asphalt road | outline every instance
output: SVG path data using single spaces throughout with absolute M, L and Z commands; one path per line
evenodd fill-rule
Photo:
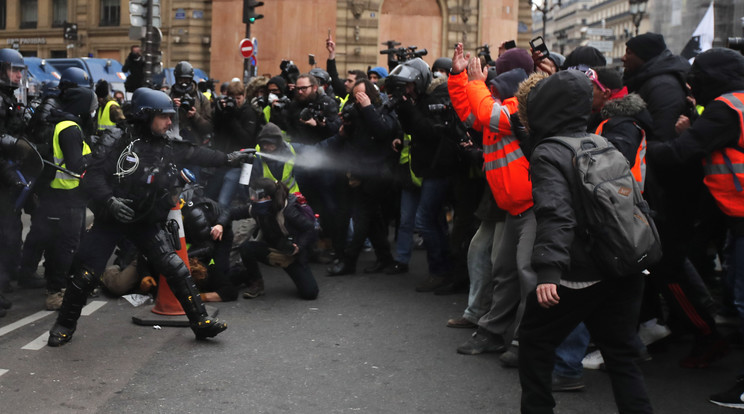
M 417 250 L 409 274 L 394 276 L 378 274 L 328 278 L 322 265 L 313 265 L 322 292 L 316 302 L 296 299 L 292 283 L 283 272 L 265 267 L 266 295 L 256 299 L 217 304 L 221 318 L 229 322 L 229 329 L 211 341 L 196 341 L 188 328 L 136 326 L 130 318 L 140 311 L 121 298 L 98 297 L 89 301 L 92 313 L 82 317 L 72 342 L 60 348 L 45 347 L 46 333 L 53 323 L 54 313 L 45 311 L 43 290 L 19 290 L 7 295 L 15 304 L 6 317 L 0 319 L 0 413 L 470 413 L 519 413 L 518 371 L 500 367 L 497 355 L 465 356 L 455 353 L 457 345 L 467 340 L 471 331 L 445 328 L 446 319 L 462 314 L 468 295 L 439 296 L 414 292 L 414 285 L 426 275 L 425 254 Z M 743 358 L 739 349 L 706 370 L 689 371 L 678 368 L 677 361 L 691 346 L 689 340 L 672 342 L 643 367 L 654 407 L 658 413 L 722 413 L 728 411 L 707 402 L 707 396 L 731 385 Z M 584 392 L 557 394 L 557 413 L 616 413 L 607 375 L 600 371 L 585 371 L 586 388 Z M 372 253 L 364 253 L 358 268 L 371 264 Z

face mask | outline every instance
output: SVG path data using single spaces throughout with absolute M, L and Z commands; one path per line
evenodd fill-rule
M 272 200 L 265 200 L 261 201 L 252 202 L 251 215 L 256 216 L 263 216 L 268 215 L 271 211 L 271 204 Z

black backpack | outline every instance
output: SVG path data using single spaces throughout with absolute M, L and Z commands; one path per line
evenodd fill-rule
M 556 142 L 572 150 L 574 154 L 573 163 L 577 181 L 580 185 L 574 194 L 578 211 L 579 237 L 588 238 L 590 253 L 599 267 L 614 276 L 622 276 L 638 274 L 660 260 L 662 253 L 660 239 L 647 202 L 643 198 L 638 184 L 631 173 L 628 161 L 616 148 L 603 137 L 592 134 L 585 137 L 575 138 L 555 136 L 541 142 Z

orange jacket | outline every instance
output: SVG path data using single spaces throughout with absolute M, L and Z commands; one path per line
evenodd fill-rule
M 472 128 L 477 131 L 483 131 L 483 126 L 475 117 L 471 110 L 467 94 L 466 87 L 468 83 L 468 79 L 466 71 L 464 71 L 458 74 L 453 74 L 448 77 L 448 89 L 452 105 L 461 121 L 468 127 Z
M 716 100 L 723 102 L 738 113 L 740 136 L 736 146 L 728 147 L 713 151 L 710 155 L 703 160 L 704 182 L 715 199 L 719 207 L 726 215 L 734 217 L 744 217 L 744 92 L 735 92 L 719 96 Z
M 522 151 L 519 142 L 512 133 L 510 115 L 517 112 L 517 101 L 514 97 L 506 99 L 503 103 L 496 101 L 483 81 L 473 81 L 467 83 L 466 88 L 470 108 L 475 117 L 475 123 L 482 125 L 483 131 L 484 163 L 484 169 L 486 177 L 498 206 L 512 215 L 517 215 L 522 213 L 533 206 L 532 193 L 532 186 L 529 176 L 529 163 Z
M 631 168 L 631 172 L 635 180 L 637 181 L 642 192 L 644 191 L 645 180 L 647 167 L 646 164 L 646 135 L 645 130 L 642 130 L 642 136 L 640 145 L 636 153 L 634 164 Z M 602 135 L 603 128 L 609 119 L 606 119 L 600 123 L 595 132 L 598 135 Z

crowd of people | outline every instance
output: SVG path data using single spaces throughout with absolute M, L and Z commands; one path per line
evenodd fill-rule
M 228 328 L 226 323 L 208 315 L 203 302 L 256 298 L 266 293 L 259 263 L 283 268 L 295 284 L 299 298 L 314 301 L 320 292 L 309 262 L 326 263 L 327 277 L 357 274 L 361 253 L 369 247 L 376 258 L 361 269 L 365 273 L 407 274 L 416 234 L 422 239 L 428 268 L 415 290 L 438 294 L 469 293 L 463 315 L 446 321 L 448 327 L 474 330 L 472 337 L 456 349 L 461 354 L 499 353 L 503 366 L 519 368 L 524 413 L 549 413 L 556 405 L 551 393 L 583 389 L 582 370 L 603 364 L 610 376 L 618 410 L 622 413 L 653 412 L 638 363 L 648 358 L 647 346 L 672 334 L 694 336 L 693 348 L 679 363 L 682 368 L 706 368 L 743 340 L 740 333 L 727 338 L 715 325 L 718 313 L 744 318 L 744 57 L 735 50 L 715 48 L 698 55 L 692 64 L 672 53 L 659 34 L 645 33 L 627 41 L 622 70 L 608 67 L 602 53 L 584 45 L 565 57 L 555 52 L 501 47 L 497 57 L 472 56 L 458 43 L 452 57 L 437 58 L 431 68 L 421 57 L 391 58 L 389 66 L 337 72 L 334 40 L 327 38 L 327 65 L 302 74 L 290 60 L 282 63 L 279 76 L 256 76 L 246 84 L 236 78 L 213 91 L 196 82 L 192 65 L 184 61 L 174 67 L 175 84 L 158 89 L 139 86 L 145 79 L 128 78 L 131 101 L 102 81 L 93 86 L 83 70 L 65 70 L 58 88 L 24 111 L 14 96 L 24 65 L 19 53 L 10 49 L 0 50 L 0 170 L 3 188 L 0 194 L 0 290 L 47 288 L 46 309 L 60 311 L 49 337 L 50 347 L 70 342 L 89 294 L 101 283 L 111 295 L 150 291 L 161 274 L 186 312 L 197 339 L 213 337 Z M 643 269 L 619 275 L 599 259 L 580 190 L 572 141 L 580 149 L 587 145 L 615 149 L 621 154 L 614 162 L 632 177 L 633 187 L 651 210 L 663 256 Z M 744 376 L 732 389 L 710 396 L 711 403 L 743 409 Z M 178 223 L 168 213 L 180 208 L 189 262 L 181 260 Z M 31 229 L 21 241 L 21 211 L 31 214 Z M 251 218 L 247 229 L 235 232 L 234 221 Z M 85 229 L 86 207 L 95 214 L 92 227 Z M 0 295 L 0 317 L 12 304 Z M 44 255 L 44 277 L 35 273 Z M 114 253 L 115 266 L 105 266 Z

